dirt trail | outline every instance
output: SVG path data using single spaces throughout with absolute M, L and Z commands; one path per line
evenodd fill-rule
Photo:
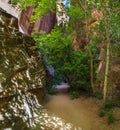
M 107 123 L 107 119 L 105 118 L 100 118 L 98 115 L 98 110 L 100 105 L 100 101 L 94 98 L 85 98 L 81 97 L 77 99 L 71 100 L 69 95 L 65 93 L 60 93 L 57 95 L 52 96 L 48 95 L 48 99 L 49 99 L 45 106 L 47 110 L 51 113 L 53 113 L 57 116 L 61 117 L 63 119 L 67 122 L 69 122 L 73 124 L 78 127 L 82 128 L 82 130 L 120 130 L 120 121 L 113 123 L 115 124 L 108 125 Z

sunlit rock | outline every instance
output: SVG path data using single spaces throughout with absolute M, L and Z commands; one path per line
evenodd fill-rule
M 71 130 L 75 129 L 79 130 L 79 128 L 74 128 L 72 124 L 66 122 L 60 118 L 55 116 L 56 115 L 49 115 L 47 111 L 47 110 L 44 109 L 42 105 L 40 105 L 38 99 L 36 95 L 40 95 L 38 89 L 42 90 L 45 84 L 45 73 L 39 53 L 37 53 L 37 49 L 31 49 L 32 46 L 35 46 L 34 42 L 32 38 L 23 36 L 22 34 L 18 32 L 17 28 L 9 28 L 8 26 L 10 22 L 11 18 L 11 16 L 4 13 L 0 12 L 2 16 L 1 15 L 1 19 L 5 22 L 0 22 L 0 60 L 1 64 L 0 65 L 0 129 L 3 130 L 54 130 Z M 35 90 L 37 91 L 35 96 Z
M 0 63 L 1 61 L 0 68 L 0 97 L 6 97 L 17 94 L 16 93 L 16 89 L 19 89 L 26 92 L 27 91 L 38 88 L 43 88 L 45 83 L 45 70 L 44 70 L 40 56 L 41 55 L 37 52 L 36 48 L 32 49 L 29 47 L 35 46 L 35 43 L 32 38 L 24 36 L 20 33 L 18 31 L 16 26 L 13 27 L 15 28 L 9 28 L 8 26 L 11 21 L 11 16 L 0 11 L 1 15 L 0 27 L 3 27 L 1 28 L 0 29 Z M 3 20 L 4 22 L 6 24 L 3 24 Z

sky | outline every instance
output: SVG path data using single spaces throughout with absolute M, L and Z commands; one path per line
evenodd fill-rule
M 62 0 L 62 1 L 65 6 L 70 6 L 70 0 Z M 69 4 L 68 3 L 69 1 Z M 68 5 L 67 5 L 67 4 L 68 4 Z

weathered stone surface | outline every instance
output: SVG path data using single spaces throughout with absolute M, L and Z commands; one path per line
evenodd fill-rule
M 25 10 L 22 11 L 19 19 L 19 25 L 25 34 L 31 34 L 31 32 L 36 31 L 46 31 L 44 32 L 48 33 L 53 29 L 56 22 L 56 14 L 52 12 L 48 12 L 42 19 L 38 19 L 34 22 L 32 23 L 31 24 L 30 19 L 33 14 L 33 12 L 34 6 L 31 6 L 29 7 Z
M 42 64 L 42 61 L 38 52 L 35 46 L 35 43 L 31 37 L 25 36 L 18 32 L 18 29 L 14 26 L 16 22 L 13 22 L 12 27 L 10 24 L 12 19 L 17 20 L 6 13 L 0 12 L 1 16 L 0 25 L 0 68 L 0 96 L 1 98 L 6 97 L 17 94 L 17 90 L 20 90 L 25 92 L 30 90 L 33 89 L 39 88 L 43 88 L 45 83 L 45 72 L 44 68 Z
M 9 28 L 8 26 L 10 23 L 12 17 L 11 16 L 4 13 L 0 12 L 0 17 L 1 15 L 0 22 L 0 130 L 8 130 L 6 129 L 13 130 L 40 130 L 63 129 L 70 130 L 72 126 L 72 125 L 66 123 L 60 118 L 53 116 L 49 116 L 46 110 L 38 103 L 41 103 L 41 96 L 43 93 L 43 89 L 45 82 L 45 71 L 40 58 L 40 56 L 37 50 L 34 42 L 32 38 L 27 36 L 27 37 L 18 32 L 18 30 L 14 27 Z

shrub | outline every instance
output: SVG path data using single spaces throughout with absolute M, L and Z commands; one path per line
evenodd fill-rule
M 105 105 L 104 108 L 107 110 L 109 110 L 113 108 L 114 106 L 115 108 L 115 102 L 111 101 L 113 100 L 108 100 Z
M 79 92 L 75 91 L 72 91 L 71 94 L 71 99 L 78 98 L 80 96 Z
M 109 124 L 114 122 L 115 120 L 114 115 L 113 117 L 113 112 L 111 111 L 110 110 L 107 114 L 108 124 L 109 122 Z
M 57 90 L 53 84 L 54 83 L 50 77 L 47 77 L 46 82 L 46 87 L 48 94 L 52 95 L 57 94 Z
M 101 117 L 104 117 L 105 115 L 105 110 L 101 108 L 99 111 L 98 115 Z
M 34 38 L 39 45 L 40 50 L 41 54 L 42 55 L 46 57 L 46 59 L 44 59 L 45 64 L 49 64 L 53 66 L 57 71 L 58 69 L 60 73 L 64 75 L 71 87 L 71 91 L 78 91 L 81 89 L 87 91 L 91 89 L 90 84 L 90 58 L 88 53 L 84 51 L 85 52 L 83 52 L 79 50 L 75 51 L 71 50 L 72 40 L 72 38 L 71 37 L 66 35 L 64 31 L 65 31 L 64 29 L 57 27 L 54 29 L 53 29 L 51 33 L 46 35 L 45 33 L 41 32 L 41 36 L 40 37 L 34 36 Z M 55 81 L 59 83 L 60 77 L 57 73 L 57 75 L 58 79 Z
M 62 71 L 65 75 L 71 87 L 71 90 L 76 91 L 81 90 L 79 89 L 88 90 L 90 89 L 90 70 L 89 55 L 85 52 L 78 51 L 74 51 L 72 52 L 71 52 L 69 56 L 69 60 L 66 60 L 66 61 L 62 67 Z

